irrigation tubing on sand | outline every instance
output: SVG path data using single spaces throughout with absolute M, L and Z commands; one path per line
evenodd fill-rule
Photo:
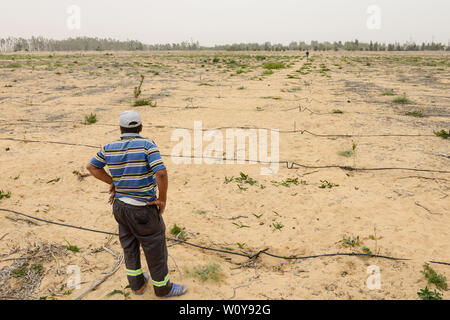
M 305 133 L 312 135 L 312 136 L 329 138 L 330 137 L 341 137 L 345 138 L 356 137 L 435 137 L 435 134 L 366 134 L 318 134 L 305 129 L 283 130 L 269 128 L 249 126 L 223 126 L 225 127 L 207 128 L 202 128 L 201 131 L 217 130 L 236 129 L 261 129 L 269 131 L 274 131 L 285 134 L 296 133 L 304 134 Z M 81 124 L 85 125 L 85 123 L 75 120 L 38 120 L 18 119 L 16 124 L 25 123 L 72 123 Z M 181 129 L 193 131 L 193 128 L 159 125 L 152 125 L 150 124 L 145 127 L 164 129 Z M 97 125 L 104 126 L 117 127 L 117 124 L 98 123 Z M 10 125 L 15 123 L 9 123 L 4 120 L 4 125 Z
M 323 257 L 346 256 L 362 256 L 380 258 L 399 261 L 408 261 L 413 260 L 408 258 L 399 258 L 388 256 L 374 254 L 358 253 L 353 252 L 349 253 L 332 253 L 304 256 L 286 256 L 276 255 L 268 252 L 268 248 L 258 251 L 257 253 L 251 254 L 242 253 L 228 250 L 213 248 L 192 243 L 182 240 L 174 238 L 165 238 L 168 240 L 173 241 L 198 248 L 211 251 L 233 255 L 242 256 L 252 260 L 263 254 L 270 256 L 274 258 L 289 260 L 303 260 Z M 117 236 L 119 235 L 116 233 L 98 230 L 67 224 L 57 222 L 36 217 L 17 211 L 9 209 L 0 208 L 0 211 L 13 213 L 22 216 L 39 221 L 66 227 L 92 232 Z M 433 261 L 429 261 L 430 263 L 446 265 L 450 265 L 448 262 Z
M 277 162 L 257 160 L 247 159 L 243 159 L 211 157 L 201 157 L 215 160 L 220 161 L 242 161 L 250 163 L 268 164 L 275 163 L 286 165 L 286 169 L 296 169 L 300 168 L 315 169 L 319 169 L 338 168 L 343 170 L 352 171 L 377 171 L 400 170 L 405 171 L 428 172 L 450 174 L 450 171 L 443 170 L 425 169 L 415 168 L 393 167 L 367 168 L 360 168 L 347 166 L 333 165 L 328 165 L 314 166 L 302 164 L 294 161 L 277 161 Z M 12 138 L 5 138 L 0 137 L 0 140 L 9 141 L 13 141 L 31 143 L 43 143 L 64 145 L 77 146 L 99 149 L 100 146 L 85 144 L 74 143 L 57 141 L 39 140 L 26 139 Z M 160 154 L 166 157 L 189 158 L 194 159 L 200 157 L 192 156 L 172 155 L 164 154 Z

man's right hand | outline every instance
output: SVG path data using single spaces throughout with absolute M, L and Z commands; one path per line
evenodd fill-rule
M 113 204 L 114 203 L 115 193 L 115 186 L 112 182 L 112 184 L 110 184 L 109 192 L 110 196 L 109 200 L 109 204 Z
M 164 213 L 166 205 L 166 201 L 163 201 L 159 199 L 157 199 L 157 200 L 149 202 L 147 202 L 147 205 L 156 205 L 158 208 L 159 214 L 162 215 Z

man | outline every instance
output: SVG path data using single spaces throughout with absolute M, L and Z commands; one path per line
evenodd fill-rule
M 110 201 L 113 205 L 113 214 L 119 225 L 119 235 L 124 254 L 127 276 L 131 288 L 135 294 L 140 295 L 144 294 L 150 276 L 142 271 L 140 259 L 140 246 L 142 246 L 150 273 L 155 293 L 158 297 L 166 297 L 179 296 L 187 292 L 187 287 L 179 284 L 171 283 L 169 279 L 167 260 L 168 256 L 165 235 L 165 226 L 162 216 L 166 206 L 168 182 L 168 175 L 157 146 L 153 143 L 141 137 L 142 125 L 141 117 L 134 111 L 125 111 L 120 115 L 119 122 L 122 135 L 120 140 L 106 145 L 95 155 L 87 166 L 88 171 L 96 178 L 110 185 Z M 111 177 L 103 168 L 108 165 Z M 160 197 L 156 198 L 156 184 L 159 192 Z

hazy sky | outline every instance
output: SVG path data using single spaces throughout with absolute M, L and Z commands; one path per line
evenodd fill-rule
M 206 45 L 245 42 L 269 42 L 287 44 L 292 41 L 325 41 L 352 40 L 356 38 L 361 41 L 371 40 L 385 42 L 403 41 L 429 42 L 433 40 L 447 43 L 450 39 L 450 0 L 372 0 L 313 0 L 309 1 L 295 0 L 136 0 L 118 1 L 114 0 L 0 0 L 0 37 L 14 36 L 19 37 L 43 36 L 58 39 L 81 36 L 109 37 L 122 40 L 135 39 L 149 44 L 188 41 L 192 39 Z M 80 29 L 70 29 L 66 24 L 71 15 L 67 13 L 67 8 L 72 5 L 80 7 Z M 367 14 L 367 9 L 374 4 L 376 10 Z

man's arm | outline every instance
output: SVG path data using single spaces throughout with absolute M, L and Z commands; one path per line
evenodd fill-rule
M 158 170 L 155 174 L 159 193 L 158 200 L 147 203 L 150 205 L 157 205 L 159 209 L 159 213 L 162 215 L 164 213 L 166 205 L 167 198 L 168 182 L 168 174 L 166 169 L 160 169 L 162 170 Z
M 98 168 L 93 165 L 89 163 L 86 168 L 94 177 L 110 185 L 109 194 L 110 192 L 110 198 L 109 202 L 112 203 L 113 200 L 115 195 L 115 187 L 112 178 L 104 169 L 105 168 Z
M 105 168 L 98 168 L 93 165 L 90 163 L 89 163 L 86 168 L 94 177 L 110 185 L 111 184 L 113 183 L 112 177 L 103 169 Z

